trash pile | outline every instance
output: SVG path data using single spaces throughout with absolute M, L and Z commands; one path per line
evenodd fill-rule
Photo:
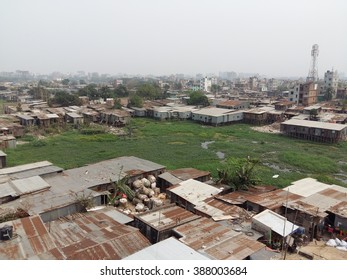
M 337 238 L 333 239 L 331 239 L 326 242 L 326 245 L 332 247 L 334 247 L 339 250 L 346 251 L 347 251 L 347 242 L 345 240 L 341 240 Z
M 123 198 L 119 200 L 119 204 L 120 208 L 123 208 L 123 212 L 129 214 L 132 212 L 144 212 L 163 205 L 166 198 L 166 193 L 160 193 L 160 189 L 156 185 L 156 179 L 154 175 L 150 175 L 145 178 L 135 180 L 131 185 L 131 189 L 134 191 L 135 197 L 130 201 L 128 201 L 128 198 Z

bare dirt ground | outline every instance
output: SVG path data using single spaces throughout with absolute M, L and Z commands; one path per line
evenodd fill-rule
M 274 124 L 262 126 L 252 127 L 253 130 L 261 132 L 272 133 L 279 134 L 280 132 L 280 123 L 272 123 Z
M 347 260 L 347 251 L 343 251 L 339 250 L 334 247 L 332 247 L 325 245 L 327 241 L 328 240 L 322 240 L 320 241 L 314 240 L 308 244 L 297 249 L 300 251 L 313 257 L 313 260 Z M 286 255 L 286 259 L 289 260 L 307 260 L 308 258 L 299 254 L 300 253 L 292 253 Z

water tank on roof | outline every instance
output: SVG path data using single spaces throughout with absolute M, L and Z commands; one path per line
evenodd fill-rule
M 13 226 L 5 226 L 1 228 L 0 229 L 0 240 L 5 241 L 3 240 L 8 240 L 12 239 L 13 235 Z

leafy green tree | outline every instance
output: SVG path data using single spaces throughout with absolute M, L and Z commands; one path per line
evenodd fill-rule
M 100 93 L 97 89 L 95 84 L 90 84 L 86 86 L 78 91 L 78 95 L 81 96 L 88 96 L 90 100 L 96 100 L 100 98 Z
M 44 101 L 48 101 L 49 100 L 49 96 L 50 94 L 47 89 L 41 86 L 40 83 L 39 83 L 37 87 L 34 87 L 29 90 L 28 93 L 30 95 L 35 99 L 40 99 Z
M 133 190 L 127 185 L 128 179 L 129 181 L 129 176 L 125 176 L 121 178 L 121 175 L 123 168 L 122 166 L 120 172 L 118 176 L 118 180 L 116 182 L 112 182 L 111 178 L 110 181 L 112 188 L 111 190 L 112 194 L 108 196 L 109 204 L 114 204 L 115 200 L 121 199 L 124 194 L 131 202 L 135 196 L 135 194 Z
M 312 109 L 311 108 L 310 113 L 309 119 L 312 120 L 317 121 L 318 119 L 318 110 L 316 109 Z
M 141 85 L 138 87 L 136 92 L 138 96 L 142 97 L 142 98 L 151 100 L 156 99 L 161 97 L 161 91 L 158 85 L 153 83 L 146 83 L 142 85 Z
M 260 162 L 258 159 L 252 159 L 249 157 L 245 158 L 230 158 L 224 163 L 220 169 L 217 169 L 218 173 L 218 183 L 225 184 L 229 186 L 235 191 L 237 190 L 248 189 L 250 186 L 258 184 L 261 182 L 255 175 L 256 167 Z
M 332 100 L 334 92 L 334 89 L 332 87 L 328 87 L 325 92 L 324 97 L 325 100 L 328 101 Z
M 215 84 L 214 83 L 211 87 L 211 89 L 212 93 L 217 94 L 221 89 L 221 87 L 219 85 Z
M 69 79 L 63 79 L 62 82 L 63 85 L 69 85 L 70 81 Z
M 105 102 L 107 98 L 109 98 L 113 97 L 113 93 L 111 89 L 107 86 L 102 86 L 99 90 L 99 95 Z
M 129 106 L 142 108 L 143 106 L 143 100 L 140 96 L 136 95 L 134 95 L 129 98 Z
M 51 102 L 52 103 L 59 104 L 62 106 L 71 106 L 75 105 L 77 106 L 81 105 L 81 102 L 78 96 L 74 94 L 71 94 L 65 91 L 60 90 L 60 91 L 55 92 L 54 96 Z
M 122 107 L 122 105 L 120 99 L 116 98 L 114 101 L 114 109 L 121 109 Z
M 115 96 L 118 97 L 127 97 L 129 96 L 129 92 L 126 86 L 125 86 L 121 84 L 119 85 L 118 85 L 116 89 L 114 91 Z
M 191 93 L 190 91 L 189 97 L 190 97 L 187 103 L 189 104 L 187 105 L 196 105 L 209 106 L 209 102 L 207 96 L 205 94 L 200 91 L 192 91 Z

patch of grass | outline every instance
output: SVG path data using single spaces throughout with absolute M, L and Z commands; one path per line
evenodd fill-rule
M 259 132 L 252 130 L 250 125 L 240 124 L 219 127 L 205 126 L 189 121 L 175 121 L 169 122 L 157 121 L 145 118 L 136 118 L 132 120 L 133 133 L 132 137 L 121 137 L 105 133 L 101 133 L 92 135 L 82 134 L 75 130 L 66 131 L 59 135 L 45 137 L 45 146 L 35 147 L 30 144 L 18 145 L 16 149 L 6 149 L 7 159 L 9 166 L 45 160 L 49 161 L 56 165 L 66 169 L 77 167 L 107 159 L 123 156 L 137 156 L 163 165 L 170 169 L 189 167 L 210 171 L 213 177 L 217 177 L 217 169 L 221 164 L 222 160 L 217 157 L 216 152 L 224 152 L 226 157 L 247 157 L 258 158 L 265 163 L 272 163 L 284 168 L 288 168 L 294 172 L 282 172 L 266 166 L 260 167 L 259 176 L 265 184 L 281 187 L 287 186 L 292 182 L 308 176 L 316 178 L 323 174 L 326 182 L 330 180 L 334 181 L 334 173 L 346 172 L 347 164 L 340 164 L 339 161 L 347 161 L 347 142 L 340 143 L 335 145 L 316 143 L 290 138 L 280 135 Z M 208 149 L 203 149 L 200 144 L 207 141 L 215 141 L 208 145 Z M 27 139 L 32 142 L 35 138 L 26 135 L 21 140 Z M 279 174 L 278 179 L 271 178 L 275 174 Z M 338 185 L 344 185 L 341 181 Z
M 338 172 L 338 164 L 332 159 L 328 158 L 325 156 L 315 155 L 309 154 L 305 152 L 301 152 L 285 151 L 280 156 L 280 160 L 285 163 L 292 166 L 298 167 L 302 171 L 307 171 L 315 173 L 334 173 Z

